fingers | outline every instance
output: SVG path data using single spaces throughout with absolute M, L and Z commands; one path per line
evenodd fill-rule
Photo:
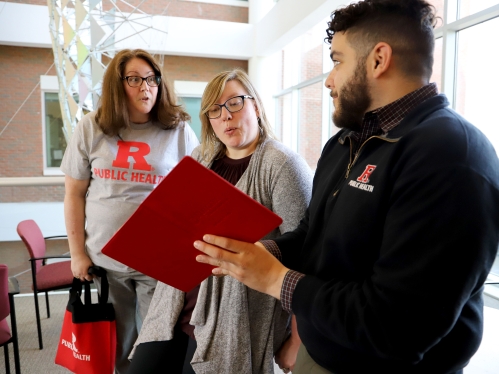
M 194 247 L 208 255 L 206 256 L 200 255 L 196 258 L 198 262 L 206 263 L 217 267 L 218 268 L 223 268 L 227 269 L 234 259 L 234 255 L 243 253 L 246 247 L 251 245 L 251 244 L 227 238 L 211 235 L 203 235 L 203 241 L 199 240 L 194 242 Z
M 200 262 L 209 264 L 217 267 L 221 267 L 224 261 L 227 261 L 227 255 L 230 255 L 230 253 L 222 249 L 217 246 L 209 244 L 203 241 L 194 241 L 194 247 L 207 255 L 207 256 L 202 255 L 198 255 L 196 259 Z
M 89 274 L 88 271 L 88 267 L 82 266 L 84 267 L 79 266 L 72 269 L 72 271 L 74 278 L 78 279 L 83 282 L 84 280 L 90 281 L 93 279 L 93 275 Z
M 91 281 L 93 278 L 93 276 L 87 273 L 88 274 L 74 274 L 74 278 L 77 279 L 78 279 L 83 282 L 83 281 L 88 280 L 86 281 Z
M 235 254 L 228 251 L 202 241 L 197 241 L 194 243 L 194 247 L 201 251 L 205 253 L 206 255 L 201 254 L 196 257 L 196 261 L 214 266 L 216 268 L 212 270 L 212 274 L 216 276 L 234 275 L 231 270 L 233 270 L 234 267 L 231 262 L 231 256 L 234 256 Z
M 240 253 L 242 249 L 247 243 L 223 237 L 212 235 L 203 235 L 203 241 L 207 243 L 224 249 L 236 253 Z

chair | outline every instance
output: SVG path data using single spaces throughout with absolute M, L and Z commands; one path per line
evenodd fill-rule
M 45 239 L 59 238 L 67 236 L 55 236 L 44 238 L 40 229 L 34 220 L 26 220 L 19 223 L 17 227 L 17 231 L 27 248 L 30 256 L 32 277 L 37 327 L 38 331 L 39 349 L 43 349 L 43 345 L 41 329 L 40 315 L 38 301 L 38 292 L 45 292 L 46 305 L 47 311 L 47 318 L 50 318 L 50 309 L 49 304 L 48 291 L 62 289 L 71 287 L 73 279 L 70 265 L 70 261 L 65 261 L 46 264 L 46 259 L 57 258 L 71 258 L 68 256 L 45 256 L 46 248 Z
M 10 368 L 8 344 L 13 343 L 15 370 L 16 374 L 21 374 L 18 342 L 17 335 L 17 330 L 14 301 L 14 294 L 19 293 L 19 287 L 16 279 L 12 277 L 8 278 L 8 269 L 6 265 L 0 264 L 0 347 L 3 346 L 5 359 L 6 374 L 10 374 Z M 7 322 L 7 317 L 10 314 L 12 333 Z

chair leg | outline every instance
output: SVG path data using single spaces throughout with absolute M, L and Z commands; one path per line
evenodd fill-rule
M 16 315 L 14 304 L 14 296 L 11 294 L 9 294 L 9 301 L 11 306 L 10 311 L 11 325 L 13 345 L 14 355 L 15 370 L 16 374 L 21 374 L 20 363 L 19 347 Z
M 8 344 L 5 344 L 4 347 L 5 365 L 6 370 L 6 374 L 10 374 L 10 364 L 9 357 Z
M 43 349 L 43 345 L 41 327 L 40 314 L 39 309 L 38 298 L 38 294 L 35 290 L 34 292 L 35 306 L 36 319 L 37 323 L 38 336 L 39 344 L 39 348 L 40 350 Z
M 17 340 L 15 340 L 14 343 L 14 355 L 15 373 L 17 374 L 21 374 L 20 363 L 19 349 Z
M 50 318 L 50 312 L 49 299 L 48 292 L 45 292 L 46 305 L 47 313 L 47 318 Z

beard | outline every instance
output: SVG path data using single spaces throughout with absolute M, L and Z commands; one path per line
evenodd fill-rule
M 355 131 L 360 131 L 362 126 L 364 115 L 366 111 L 370 106 L 372 101 L 370 94 L 369 86 L 367 80 L 366 63 L 359 61 L 353 75 L 343 86 L 339 91 L 338 100 L 338 104 L 332 116 L 332 119 L 335 125 L 339 128 L 343 128 Z

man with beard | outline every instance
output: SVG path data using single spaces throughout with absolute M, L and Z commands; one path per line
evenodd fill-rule
M 306 214 L 297 229 L 276 240 L 253 244 L 207 234 L 193 245 L 205 253 L 198 256 L 197 261 L 215 265 L 214 274 L 232 276 L 250 287 L 280 299 L 284 308 L 295 313 L 302 344 L 293 373 L 460 373 L 480 345 L 483 325 L 482 287 L 496 256 L 499 239 L 499 164 L 494 148 L 482 133 L 448 107 L 448 101 L 429 80 L 432 72 L 434 42 L 433 29 L 435 21 L 434 8 L 424 0 L 364 0 L 333 12 L 327 32 L 334 66 L 326 82 L 335 106 L 334 123 L 343 129 L 325 145 L 315 174 L 312 199 Z

